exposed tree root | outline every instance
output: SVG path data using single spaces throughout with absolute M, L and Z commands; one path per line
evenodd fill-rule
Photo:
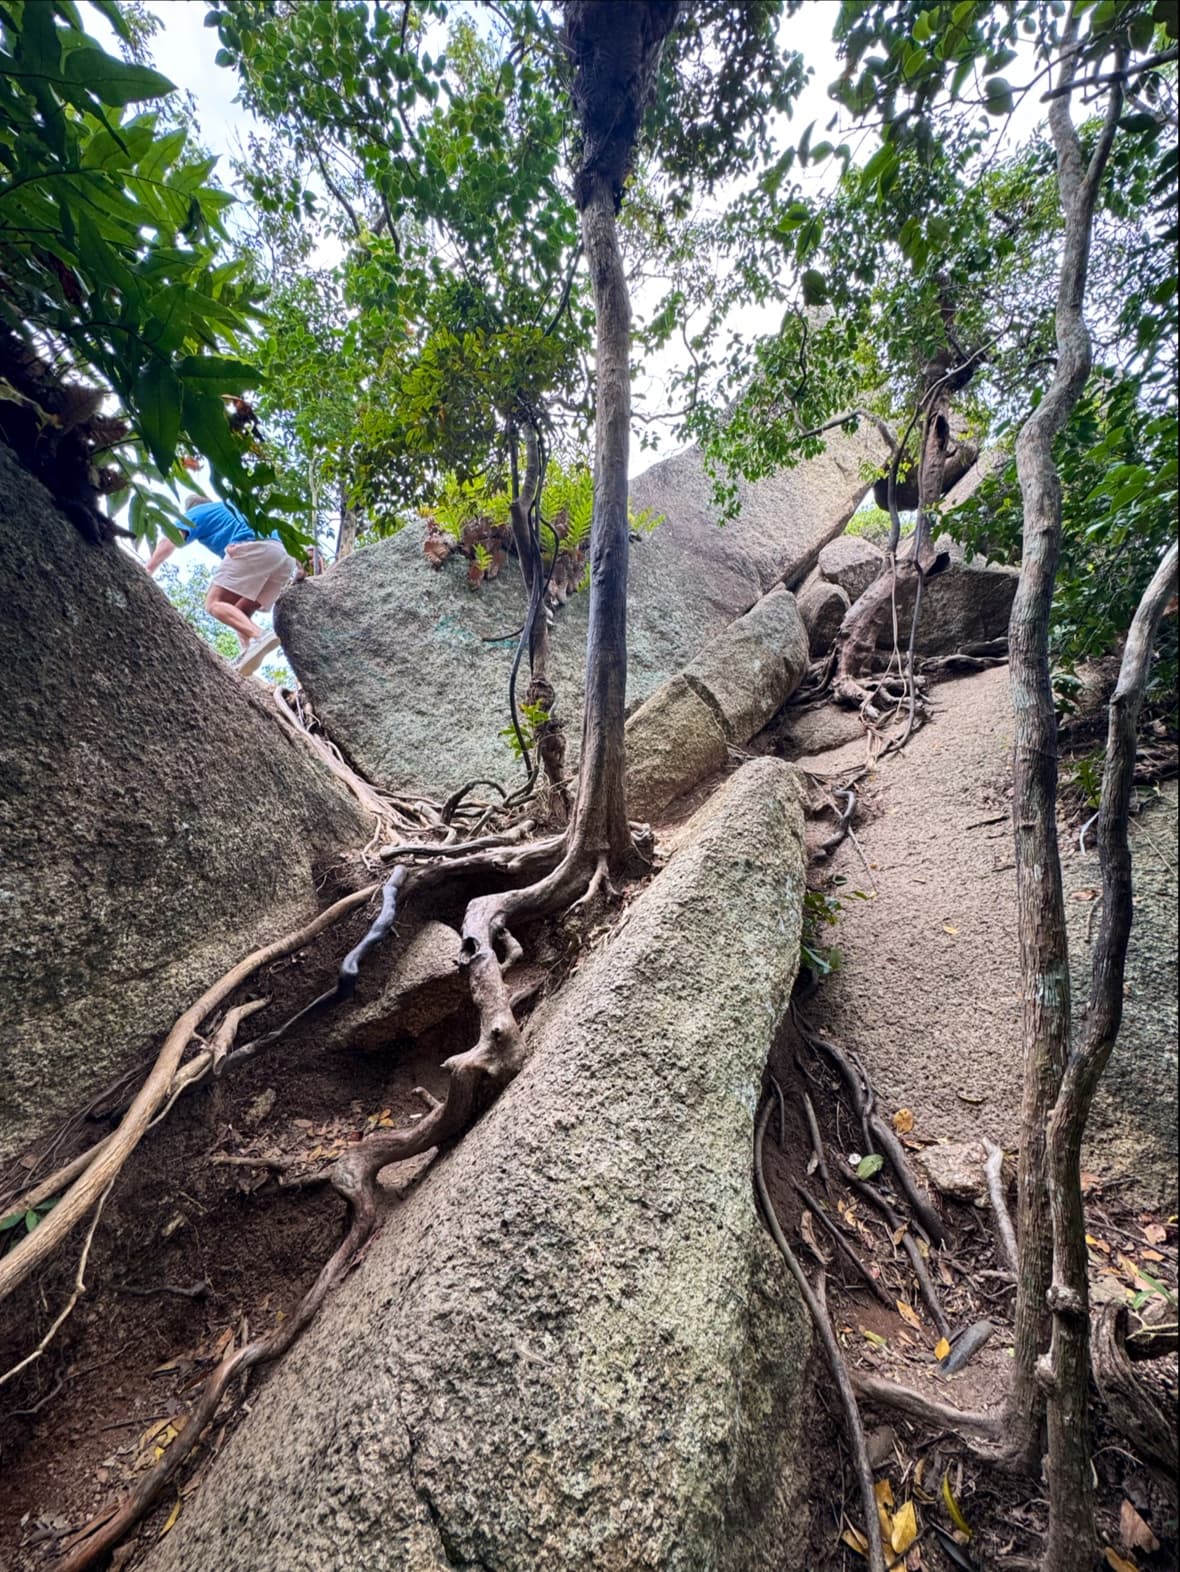
M 824 1273 L 820 1272 L 814 1289 L 791 1249 L 778 1222 L 766 1183 L 763 1164 L 763 1143 L 772 1105 L 767 1101 L 757 1120 L 754 1145 L 754 1169 L 757 1192 L 770 1233 L 800 1291 L 814 1324 L 842 1404 L 862 1502 L 870 1572 L 887 1572 L 871 1468 L 863 1426 L 852 1382 L 828 1315 L 824 1293 Z
M 252 952 L 205 991 L 171 1028 L 153 1067 L 115 1132 L 96 1149 L 89 1164 L 75 1179 L 53 1211 L 0 1260 L 0 1301 L 6 1298 L 40 1266 L 91 1209 L 123 1167 L 172 1089 L 183 1053 L 205 1017 L 258 969 L 304 945 L 318 934 L 369 900 L 380 886 L 370 885 L 339 900 L 302 928 Z
M 817 1035 L 792 1003 L 791 1017 L 800 1035 L 813 1049 L 821 1051 L 839 1070 L 856 1114 L 888 1160 L 921 1228 L 933 1244 L 942 1245 L 944 1237 L 941 1220 L 919 1187 L 895 1133 L 871 1108 L 869 1087 L 861 1074 L 843 1052 Z
M 1175 1409 L 1168 1411 L 1135 1372 L 1126 1348 L 1127 1316 L 1126 1305 L 1107 1304 L 1092 1323 L 1091 1361 L 1094 1381 L 1106 1407 L 1109 1420 L 1159 1481 L 1174 1503 L 1177 1497 L 1177 1480 L 1180 1475 L 1180 1446 Z
M 951 1404 L 941 1403 L 907 1387 L 879 1378 L 855 1372 L 852 1377 L 852 1383 L 859 1398 L 877 1407 L 887 1409 L 923 1423 L 935 1431 L 949 1430 L 962 1437 L 976 1455 L 991 1463 L 1002 1461 L 999 1443 L 1002 1421 L 999 1415 L 959 1410 Z
M 906 1251 L 925 1301 L 940 1335 L 949 1339 L 951 1331 L 937 1291 L 917 1244 L 909 1230 L 881 1192 L 875 1186 L 848 1175 L 850 1184 L 881 1212 L 894 1239 L 899 1239 Z
M 882 1305 L 890 1311 L 894 1308 L 893 1300 L 854 1250 L 822 1206 L 803 1186 L 796 1182 L 793 1186 L 812 1214 L 832 1239 L 840 1251 L 850 1262 L 857 1274 Z
M 1001 1255 L 1006 1266 L 1014 1278 L 1018 1276 L 1019 1264 L 1017 1241 L 1004 1192 L 1002 1170 L 1004 1150 L 985 1138 L 984 1145 L 987 1156 L 985 1171 L 988 1194 L 994 1214 Z

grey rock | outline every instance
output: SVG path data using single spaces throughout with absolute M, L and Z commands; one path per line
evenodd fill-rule
M 779 747 L 785 756 L 794 759 L 822 754 L 864 737 L 864 727 L 857 712 L 828 703 L 817 707 L 785 712 L 785 718 L 781 719 L 778 734 Z
M 692 785 L 724 767 L 728 758 L 728 742 L 717 707 L 682 673 L 669 680 L 629 718 L 626 729 L 628 808 L 640 818 L 650 817 Z
M 822 549 L 818 558 L 818 573 L 827 582 L 837 584 L 846 592 L 851 602 L 855 602 L 878 576 L 885 564 L 885 556 L 878 546 L 861 537 L 844 535 L 831 542 Z
M 171 1532 L 148 1556 L 151 1572 L 258 1572 L 498 1568 L 498 1572 L 772 1572 L 807 1561 L 799 1530 L 807 1470 L 802 1401 L 810 1333 L 804 1309 L 756 1214 L 749 1174 L 753 1121 L 768 1044 L 787 1002 L 797 957 L 803 873 L 800 808 L 793 771 L 767 758 L 744 766 L 698 813 L 684 846 L 629 910 L 626 922 L 533 1017 L 530 1062 L 489 1112 L 390 1215 L 365 1258 L 268 1381 Z
M 513 563 L 495 580 L 472 592 L 457 561 L 433 571 L 422 558 L 422 528 L 412 524 L 398 536 L 360 549 L 321 576 L 291 588 L 280 600 L 275 620 L 290 662 L 322 722 L 345 753 L 371 779 L 390 788 L 441 795 L 479 776 L 514 781 L 520 772 L 500 734 L 507 723 L 506 696 L 514 642 L 483 642 L 520 627 L 524 594 Z M 634 709 L 772 587 L 782 573 L 841 531 L 867 489 L 861 472 L 882 461 L 885 443 L 867 422 L 858 434 L 831 439 L 824 455 L 743 490 L 739 519 L 720 528 L 699 451 L 692 449 L 661 462 L 636 479 L 630 491 L 634 508 L 652 507 L 665 521 L 630 545 L 627 707 Z M 567 732 L 569 764 L 575 765 L 580 733 L 588 596 L 579 593 L 556 614 L 550 669 Z
M 916 648 L 917 655 L 930 657 L 948 654 L 974 644 L 1005 638 L 1019 576 L 1019 570 L 968 556 L 960 545 L 943 536 L 934 543 L 939 551 L 946 551 L 951 559 L 947 570 L 928 581 L 923 596 Z M 898 587 L 898 617 L 904 646 L 908 639 L 915 597 L 915 581 L 911 575 L 901 575 Z M 882 648 L 891 646 L 892 636 L 888 616 L 879 641 Z
M 250 682 L 235 677 L 179 616 L 141 567 L 115 546 L 91 547 L 54 507 L 47 493 L 0 444 L 0 638 L 5 654 L 5 712 L 0 754 L 0 1155 L 4 1157 L 150 1052 L 181 1010 L 245 952 L 309 919 L 318 908 L 315 875 L 345 847 L 364 844 L 372 827 L 340 786 L 298 741 L 284 734 Z
M 797 597 L 798 610 L 808 632 L 810 652 L 813 658 L 818 658 L 827 653 L 851 604 L 850 596 L 838 585 L 816 577 L 805 585 Z
M 929 1146 L 914 1154 L 915 1165 L 923 1172 L 932 1188 L 942 1195 L 965 1201 L 986 1200 L 987 1189 L 985 1170 L 987 1155 L 982 1142 L 957 1142 Z
M 384 1049 L 397 1037 L 416 1036 L 450 1016 L 467 996 L 466 985 L 458 970 L 460 934 L 444 923 L 431 919 L 415 927 L 412 914 L 401 922 L 388 957 L 361 977 L 354 1002 L 335 1012 L 324 1022 L 316 1021 L 314 1029 L 326 1047 L 339 1045 L 355 1051 Z
M 780 588 L 763 597 L 748 613 L 734 621 L 698 653 L 685 669 L 685 676 L 708 693 L 715 704 L 728 739 L 739 746 L 763 727 L 795 691 L 807 670 L 809 655 L 808 637 L 793 595 Z

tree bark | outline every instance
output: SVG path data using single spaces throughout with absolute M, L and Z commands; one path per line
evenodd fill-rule
M 1082 1046 L 1070 1055 L 1048 1130 L 1048 1179 L 1053 1229 L 1053 1277 L 1048 1297 L 1053 1316 L 1052 1340 L 1047 1360 L 1050 1524 L 1045 1572 L 1064 1572 L 1092 1561 L 1097 1548 L 1087 1410 L 1090 1363 L 1087 1248 L 1080 1171 L 1081 1146 L 1094 1095 L 1117 1038 L 1122 1016 L 1125 961 L 1133 918 L 1131 856 L 1127 828 L 1133 789 L 1138 713 L 1149 674 L 1154 640 L 1163 611 L 1177 584 L 1177 546 L 1173 542 L 1143 596 L 1132 623 L 1111 703 L 1098 832 L 1103 886 L 1103 913 L 1093 959 L 1087 1028 Z
M 628 490 L 630 423 L 630 296 L 618 241 L 616 217 L 643 113 L 655 83 L 664 43 L 677 17 L 677 0 L 633 0 L 626 5 L 609 0 L 568 0 L 564 40 L 574 69 L 572 96 L 582 132 L 583 160 L 575 178 L 575 191 L 596 314 L 596 389 L 594 494 L 590 557 L 591 571 L 584 717 L 577 793 L 571 817 L 571 851 L 605 858 L 613 871 L 632 857 L 625 793 L 626 599 L 629 555 Z
M 342 483 L 340 493 L 339 525 L 336 546 L 335 559 L 338 563 L 354 551 L 359 525 L 358 511 L 348 502 L 347 489 Z
M 1048 652 L 1049 621 L 1061 536 L 1061 486 L 1051 448 L 1088 381 L 1092 342 L 1082 313 L 1095 202 L 1117 121 L 1117 88 L 1112 94 L 1112 108 L 1087 168 L 1070 114 L 1068 89 L 1074 78 L 1079 19 L 1075 9 L 1065 29 L 1057 83 L 1068 91 L 1052 101 L 1048 120 L 1057 155 L 1059 192 L 1065 223 L 1056 312 L 1057 368 L 1046 396 L 1024 424 L 1015 447 L 1024 511 L 1022 571 L 1009 626 L 1010 674 L 1014 713 L 1014 818 L 1024 1071 L 1018 1187 L 1018 1235 L 1020 1254 L 1015 1340 L 1015 1370 L 1008 1429 L 1013 1457 L 1034 1469 L 1039 1460 L 1046 1399 L 1036 1365 L 1045 1340 L 1046 1297 L 1052 1272 L 1052 1227 L 1046 1179 L 1046 1126 L 1058 1092 L 1068 1052 L 1071 1014 L 1067 942 L 1056 820 L 1057 741 Z

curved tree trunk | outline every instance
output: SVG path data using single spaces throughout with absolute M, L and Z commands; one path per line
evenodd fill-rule
M 1091 339 L 1082 314 L 1095 202 L 1116 125 L 1120 95 L 1116 87 L 1104 129 L 1087 168 L 1070 112 L 1068 91 L 1052 100 L 1048 119 L 1057 154 L 1060 198 L 1065 224 L 1056 312 L 1057 368 L 1047 394 L 1022 428 L 1015 450 L 1024 510 L 1023 560 L 1009 631 L 1014 726 L 1013 809 L 1018 909 L 1024 1077 L 1018 1186 L 1019 1277 L 1016 1316 L 1015 1380 L 1008 1421 L 1012 1452 L 1032 1468 L 1039 1462 L 1046 1395 L 1036 1365 L 1045 1345 L 1047 1297 L 1052 1271 L 1052 1228 L 1046 1174 L 1046 1130 L 1067 1061 L 1071 1016 L 1067 942 L 1056 820 L 1057 740 L 1048 651 L 1049 621 L 1061 538 L 1061 485 L 1051 449 L 1085 387 L 1091 364 Z M 1058 87 L 1068 89 L 1076 71 L 1077 12 L 1065 27 Z
M 342 484 L 340 490 L 339 525 L 336 546 L 335 560 L 340 561 L 351 553 L 355 547 L 359 524 L 358 511 L 349 503 L 346 486 Z

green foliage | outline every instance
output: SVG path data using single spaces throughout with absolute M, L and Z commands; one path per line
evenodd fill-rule
M 183 129 L 169 127 L 157 110 L 127 111 L 173 93 L 173 84 L 145 63 L 111 57 L 86 34 L 75 6 L 66 0 L 6 0 L 0 8 L 0 319 L 39 357 L 49 356 L 54 375 L 76 370 L 113 394 L 132 431 L 113 456 L 126 481 L 137 487 L 130 523 L 136 534 L 151 534 L 178 510 L 148 482 L 181 476 L 174 467 L 178 451 L 204 454 L 218 489 L 238 504 L 260 532 L 279 526 L 294 541 L 290 527 L 268 514 L 266 496 L 275 475 L 231 430 L 223 397 L 258 385 L 259 375 L 244 357 L 257 304 L 238 263 L 225 260 L 224 215 L 232 199 L 209 181 L 214 161 L 194 152 Z M 102 8 L 120 36 L 133 48 L 136 41 L 115 4 Z
M 800 962 L 810 968 L 816 978 L 822 978 L 839 969 L 842 957 L 836 946 L 826 946 L 823 929 L 836 926 L 844 906 L 836 896 L 820 890 L 808 889 L 804 893 L 803 908 L 803 926 L 800 947 Z
M 51 1197 L 35 1207 L 12 1213 L 0 1218 L 0 1256 L 12 1248 L 25 1236 L 33 1232 L 40 1223 L 56 1205 L 59 1197 Z
M 517 760 L 524 760 L 524 749 L 532 750 L 536 743 L 537 729 L 549 720 L 549 711 L 541 704 L 531 704 L 526 702 L 518 705 L 520 736 L 515 726 L 510 725 L 500 730 L 499 735 Z
M 861 507 L 853 516 L 846 527 L 845 534 L 858 538 L 862 538 L 877 544 L 884 544 L 888 538 L 891 526 L 890 516 L 886 510 L 875 506 Z

